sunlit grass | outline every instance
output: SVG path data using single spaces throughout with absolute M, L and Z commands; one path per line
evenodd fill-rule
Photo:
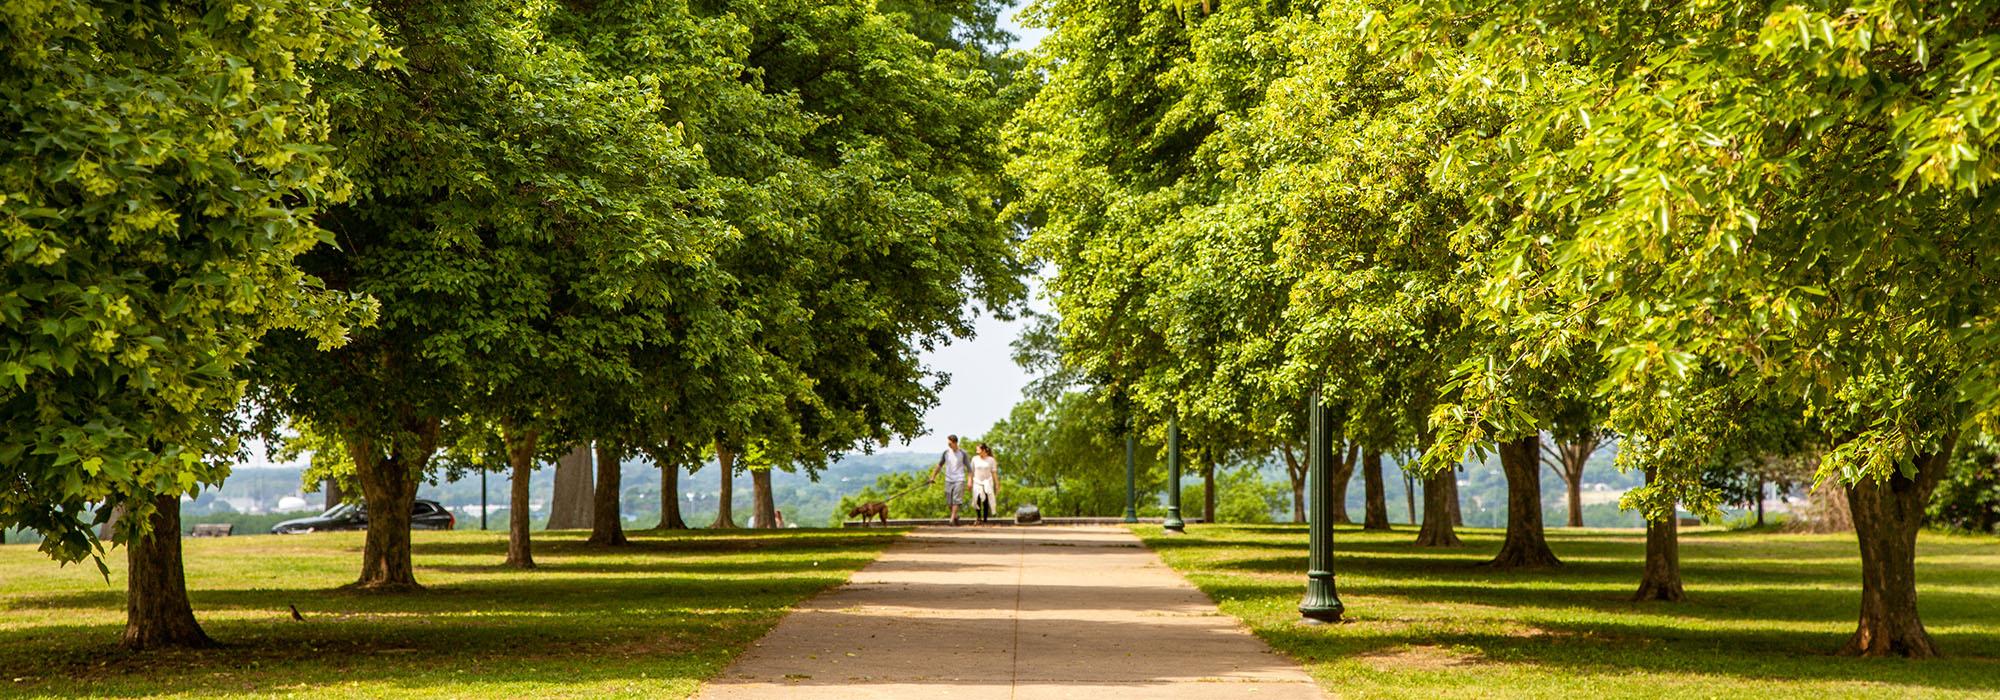
M 1682 534 L 1682 562 L 1689 603 L 1629 603 L 1640 573 L 1644 536 L 1638 532 L 1550 529 L 1550 541 L 1567 566 L 1551 571 L 1500 572 L 1477 566 L 1497 552 L 1502 533 L 1493 529 L 1460 531 L 1468 547 L 1455 550 L 1416 549 L 1411 529 L 1383 533 L 1337 528 L 1335 568 L 1349 623 L 1324 626 L 1297 625 L 1306 561 L 1303 526 L 1190 526 L 1190 536 L 1164 537 L 1156 526 L 1135 528 L 1164 558 L 1275 648 L 1304 662 L 1326 690 L 1343 697 L 1749 698 L 2000 697 L 2000 539 L 1926 534 L 1919 545 L 1920 606 L 1927 625 L 1948 658 L 1934 661 L 1860 660 L 1833 656 L 1853 627 L 1859 604 L 1858 554 L 1852 536 L 1696 531 Z
M 843 581 L 894 539 L 894 531 L 634 533 L 630 548 L 595 548 L 581 543 L 585 533 L 536 533 L 538 571 L 504 569 L 504 532 L 416 532 L 415 558 L 425 593 L 397 596 L 366 595 L 335 590 L 355 578 L 360 562 L 361 532 L 187 540 L 185 554 L 192 600 L 205 629 L 226 648 L 193 652 L 126 653 L 115 647 L 124 622 L 122 556 L 113 556 L 109 583 L 90 565 L 59 568 L 29 545 L 0 545 L 0 696 L 403 697 L 683 697 L 721 669 L 798 601 Z M 291 620 L 292 604 L 307 620 Z

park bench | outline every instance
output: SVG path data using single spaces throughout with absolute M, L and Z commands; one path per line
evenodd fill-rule
M 192 527 L 189 537 L 226 537 L 231 535 L 233 530 L 233 524 L 197 524 Z

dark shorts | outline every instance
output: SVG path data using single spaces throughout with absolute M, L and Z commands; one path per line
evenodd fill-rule
M 965 481 L 952 481 L 946 480 L 945 487 L 946 492 L 945 497 L 947 507 L 962 505 L 962 499 L 965 489 Z

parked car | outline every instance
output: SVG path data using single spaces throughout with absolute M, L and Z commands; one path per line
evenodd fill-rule
M 300 534 L 321 531 L 352 530 L 365 530 L 369 524 L 365 504 L 360 502 L 341 503 L 319 515 L 280 522 L 272 527 L 272 534 Z M 455 517 L 439 503 L 433 500 L 419 499 L 412 505 L 411 528 L 419 529 L 452 530 L 455 526 Z

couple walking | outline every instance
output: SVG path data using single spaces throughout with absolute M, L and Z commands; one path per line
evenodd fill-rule
M 935 482 L 939 472 L 943 472 L 946 503 L 949 509 L 951 525 L 959 525 L 959 512 L 964 498 L 969 495 L 973 500 L 978 524 L 985 524 L 997 507 L 997 461 L 990 447 L 982 442 L 977 446 L 975 455 L 969 459 L 960 447 L 958 436 L 947 436 L 948 446 L 932 473 L 931 481 Z

